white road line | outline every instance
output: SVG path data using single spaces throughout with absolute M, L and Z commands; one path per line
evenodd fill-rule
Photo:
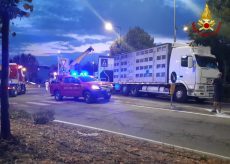
M 209 112 L 211 112 L 213 110 L 208 108 L 199 107 L 193 106 L 195 107 L 190 106 L 186 106 L 182 105 L 182 106 L 179 107 L 192 108 L 190 107 L 195 108 L 193 107 L 200 109 L 205 110 Z
M 223 114 L 222 113 L 214 115 L 208 114 L 197 113 L 195 112 L 182 111 L 169 109 L 156 107 L 151 107 L 145 106 L 133 105 L 129 104 L 132 106 L 142 108 L 161 110 L 173 112 L 185 113 L 190 114 L 199 115 L 213 117 L 228 118 L 229 120 L 230 116 L 229 115 Z
M 208 155 L 215 157 L 226 159 L 230 160 L 230 157 L 228 157 L 212 153 L 206 152 L 199 150 L 189 148 L 175 145 L 163 142 L 158 141 L 145 138 L 131 135 L 123 133 L 112 131 L 104 129 L 94 127 L 80 124 L 73 123 L 59 120 L 54 120 L 54 122 L 55 122 L 71 125 L 77 126 L 81 127 L 95 130 L 102 131 L 110 133 L 124 136 L 136 139 L 150 142 L 161 145 L 165 145 L 170 147 L 174 147 L 179 149 L 183 149 L 189 151 L 203 154 Z
M 58 104 L 63 104 L 65 102 L 59 102 L 52 100 L 54 101 L 50 100 L 45 100 L 41 102 L 47 103 Z
M 36 105 L 43 106 L 47 106 L 51 104 L 49 104 L 36 102 L 27 102 L 25 103 Z
M 17 105 L 19 103 L 13 102 L 9 102 L 10 105 Z
M 18 104 L 16 107 L 28 108 L 29 106 L 30 105 L 22 104 Z

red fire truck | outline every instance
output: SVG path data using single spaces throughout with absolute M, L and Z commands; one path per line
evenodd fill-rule
M 25 70 L 27 69 L 22 66 L 15 63 L 9 63 L 9 83 L 8 88 L 9 92 L 9 96 L 13 96 L 14 97 L 18 95 L 19 94 L 24 94 L 26 93 L 25 76 L 24 72 L 27 71 Z M 0 70 L 1 72 L 1 68 L 0 66 Z

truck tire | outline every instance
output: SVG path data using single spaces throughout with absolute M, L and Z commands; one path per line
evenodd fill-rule
M 63 97 L 60 92 L 61 91 L 55 91 L 54 96 L 54 97 L 56 101 L 60 101 L 64 98 Z
M 131 96 L 138 97 L 140 96 L 140 91 L 139 93 L 138 87 L 132 87 L 130 91 Z
M 26 88 L 24 84 L 22 87 L 21 94 L 25 94 L 26 92 Z
M 84 92 L 84 98 L 85 102 L 89 104 L 90 103 L 92 103 L 93 99 L 91 93 L 89 91 L 85 91 L 87 92 Z
M 180 86 L 176 87 L 176 89 L 174 95 L 174 99 L 179 102 L 185 102 L 187 99 L 187 91 L 185 87 L 183 86 Z
M 104 99 L 106 102 L 109 102 L 111 98 L 111 94 L 110 96 L 105 96 Z
M 17 89 L 13 90 L 12 91 L 11 96 L 14 97 L 16 97 L 18 94 Z
M 122 95 L 127 96 L 129 95 L 129 90 L 128 86 L 124 85 L 122 88 Z

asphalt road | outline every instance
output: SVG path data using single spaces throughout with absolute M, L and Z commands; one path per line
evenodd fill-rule
M 51 109 L 55 111 L 55 119 L 57 120 L 89 126 L 140 137 L 152 140 L 184 147 L 228 157 L 230 157 L 230 104 L 224 104 L 223 110 L 222 114 L 214 114 L 209 111 L 213 108 L 210 103 L 197 104 L 193 101 L 183 104 L 175 104 L 173 109 L 170 108 L 170 101 L 166 98 L 148 98 L 142 97 L 140 98 L 126 97 L 118 95 L 113 95 L 111 101 L 107 103 L 101 102 L 100 103 L 88 104 L 84 103 L 82 99 L 76 100 L 71 98 L 65 99 L 61 102 L 57 102 L 50 95 L 45 92 L 44 88 L 40 88 L 38 89 L 29 89 L 26 95 L 21 95 L 14 98 L 10 98 L 10 107 L 18 109 L 22 109 L 32 113 L 38 111 Z

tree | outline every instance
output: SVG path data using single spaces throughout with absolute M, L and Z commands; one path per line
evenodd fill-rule
M 26 74 L 26 80 L 33 81 L 34 83 L 37 77 L 38 69 L 38 67 L 39 65 L 37 60 L 36 57 L 30 54 L 23 54 L 15 56 L 14 56 L 12 60 L 12 62 L 14 62 L 21 65 L 27 69 Z
M 8 84 L 9 64 L 9 34 L 10 20 L 15 18 L 18 17 L 29 16 L 29 11 L 27 10 L 33 11 L 33 6 L 29 4 L 33 1 L 31 0 L 1 0 L 0 3 L 0 18 L 2 25 L 1 33 L 2 41 L 2 65 L 1 86 L 1 92 L 2 90 L 1 97 L 1 136 L 3 139 L 7 139 L 11 138 L 10 126 L 9 113 L 8 108 L 9 110 L 8 89 Z M 25 11 L 19 8 L 18 5 L 20 5 L 22 4 L 25 10 Z
M 116 40 L 114 42 L 111 46 L 110 48 L 110 52 L 112 56 L 116 54 L 125 53 L 135 51 L 137 50 L 149 48 L 154 46 L 154 38 L 152 37 L 141 28 L 140 27 L 137 27 L 130 29 L 127 34 L 123 37 Z
M 219 64 L 219 68 L 222 73 L 223 71 L 224 77 L 224 79 L 225 83 L 226 81 L 230 82 L 228 78 L 227 80 L 230 70 L 230 66 L 229 68 L 230 62 L 230 58 L 229 54 L 230 50 L 230 27 L 229 29 L 230 23 L 230 16 L 229 18 L 230 12 L 230 0 L 208 0 L 207 2 L 211 11 L 213 17 L 216 21 L 216 25 L 218 21 L 221 21 L 222 25 L 220 31 L 217 35 L 205 37 L 200 36 L 193 32 L 191 28 L 189 31 L 189 37 L 194 40 L 194 43 L 199 45 L 209 46 L 211 47 L 211 51 L 216 57 Z

